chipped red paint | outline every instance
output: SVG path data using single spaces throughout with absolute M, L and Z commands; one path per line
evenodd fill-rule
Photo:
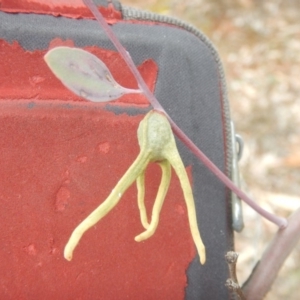
M 66 101 L 78 101 L 88 105 L 95 105 L 76 95 L 64 87 L 62 83 L 54 76 L 46 64 L 43 59 L 46 51 L 37 50 L 32 52 L 26 51 L 16 42 L 10 44 L 3 40 L 0 40 L 0 49 L 1 57 L 6 58 L 1 61 L 1 71 L 3 75 L 0 83 L 2 98 L 15 99 L 13 100 L 23 99 L 53 101 L 59 100 Z M 102 49 L 95 47 L 85 47 L 84 49 L 98 56 L 108 67 L 118 83 L 128 88 L 137 88 L 137 84 L 133 76 L 127 66 L 118 53 L 106 49 Z M 154 61 L 149 59 L 141 64 L 138 68 L 146 82 L 152 91 L 154 90 L 158 69 Z M 138 94 L 131 94 L 123 96 L 114 102 L 110 102 L 111 105 L 130 105 L 134 104 L 140 106 L 148 107 L 149 103 L 145 96 Z M 69 40 L 63 41 L 56 39 L 50 43 L 50 48 L 57 46 L 72 46 L 73 42 Z
M 62 16 L 72 18 L 93 18 L 93 17 L 90 11 L 84 4 L 81 0 L 0 0 L 0 10 L 5 12 L 16 13 L 29 13 L 46 14 L 50 14 L 56 16 Z M 99 8 L 101 12 L 109 24 L 113 24 L 122 19 L 122 16 L 120 12 L 114 8 L 114 7 L 111 3 L 106 7 L 101 7 Z
M 139 151 L 136 130 L 143 115 L 130 116 L 125 113 L 117 115 L 104 109 L 106 104 L 91 103 L 69 92 L 52 74 L 43 60 L 44 51 L 26 51 L 16 42 L 10 44 L 2 40 L 0 44 L 1 67 L 0 72 L 0 201 L 0 299 L 169 299 L 184 299 L 186 280 L 186 270 L 196 253 L 190 232 L 185 204 L 178 178 L 174 175 L 165 201 L 157 231 L 149 240 L 140 243 L 134 242 L 134 237 L 143 231 L 139 217 L 136 187 L 132 186 L 125 194 L 114 210 L 85 234 L 75 251 L 73 260 L 69 262 L 63 258 L 63 249 L 74 227 L 103 201 L 134 160 Z M 95 47 L 84 48 L 100 57 L 108 66 L 113 75 L 120 84 L 130 88 L 136 88 L 136 82 L 117 53 Z M 147 172 L 146 185 L 146 205 L 150 216 L 161 174 L 158 167 L 152 164 Z M 138 68 L 150 88 L 154 90 L 158 70 L 154 61 L 148 60 Z M 142 95 L 126 95 L 109 105 L 120 106 L 129 105 L 137 108 L 150 106 Z M 54 39 L 49 47 L 63 45 L 73 46 L 73 42 Z M 39 1 L 10 1 L 13 3 L 35 3 Z M 3 6 L 7 1 L 1 0 Z
M 37 101 L 34 106 L 29 106 L 27 102 L 1 101 L 0 122 L 0 176 L 1 180 L 0 241 L 0 262 L 1 294 L 3 299 L 86 299 L 184 299 L 184 288 L 186 284 L 185 270 L 195 255 L 195 249 L 190 233 L 184 200 L 178 179 L 174 173 L 170 188 L 161 214 L 160 223 L 154 236 L 142 243 L 135 242 L 133 238 L 143 230 L 140 222 L 137 204 L 137 193 L 134 184 L 124 195 L 120 202 L 112 212 L 86 233 L 75 251 L 73 261 L 67 262 L 63 257 L 63 249 L 72 231 L 80 221 L 105 199 L 138 154 L 136 131 L 142 116 L 116 115 L 103 109 L 91 109 L 81 110 L 82 106 L 75 104 L 72 109 L 53 105 L 42 104 Z M 146 199 L 149 213 L 160 179 L 159 169 L 150 165 L 146 182 Z M 99 145 L 109 145 L 109 151 L 99 151 Z M 84 160 L 77 159 L 84 156 Z

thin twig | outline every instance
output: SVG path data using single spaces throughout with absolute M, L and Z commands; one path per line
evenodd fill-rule
M 217 166 L 213 164 L 205 154 L 192 142 L 174 122 L 172 119 L 169 119 L 172 128 L 177 137 L 188 147 L 195 156 L 199 158 L 202 162 L 211 172 L 215 174 L 217 178 L 221 181 L 241 199 L 245 202 L 257 212 L 264 217 L 270 221 L 278 225 L 280 229 L 284 229 L 287 225 L 287 220 L 270 213 L 264 209 L 260 206 L 232 182 Z
M 173 131 L 176 135 L 190 150 L 196 157 L 200 159 L 205 166 L 221 181 L 240 198 L 243 200 L 256 211 L 264 217 L 277 225 L 282 229 L 287 226 L 287 220 L 272 214 L 268 212 L 261 207 L 241 190 L 216 166 L 213 163 L 187 136 L 176 124 L 166 112 L 156 98 L 151 92 L 136 67 L 130 55 L 122 45 L 117 38 L 92 0 L 82 0 L 91 11 L 118 51 L 121 55 L 135 77 L 139 87 L 148 99 L 153 108 L 164 113 L 167 117 L 171 125 Z
M 270 289 L 278 273 L 284 262 L 300 239 L 300 207 L 288 219 L 289 225 L 285 231 L 279 230 L 265 251 L 261 259 L 257 264 L 243 287 L 243 291 L 247 300 L 261 300 L 267 293 Z
M 156 110 L 166 113 L 159 102 L 150 90 L 140 74 L 133 61 L 130 55 L 122 45 L 119 40 L 114 33 L 103 17 L 101 13 L 96 6 L 92 0 L 82 0 L 85 4 L 91 11 L 96 19 L 100 24 L 102 28 L 124 60 L 137 81 L 139 87 L 153 107 Z
M 238 280 L 236 274 L 236 265 L 238 257 L 238 255 L 237 253 L 233 251 L 229 251 L 225 256 L 225 258 L 229 268 L 230 278 L 226 281 L 225 285 L 228 289 L 232 291 L 238 296 L 240 300 L 246 300 L 245 296 L 244 295 L 238 282 Z

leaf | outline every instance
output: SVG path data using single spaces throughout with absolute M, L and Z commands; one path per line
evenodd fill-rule
M 47 64 L 56 77 L 69 89 L 76 94 L 88 100 L 96 102 L 102 102 L 114 100 L 125 94 L 132 93 L 141 93 L 140 89 L 128 89 L 121 86 L 116 82 L 106 65 L 96 56 L 82 49 L 66 47 L 57 47 L 47 52 L 44 58 Z

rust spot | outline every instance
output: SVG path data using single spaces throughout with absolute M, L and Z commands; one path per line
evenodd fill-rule
M 108 153 L 110 149 L 110 145 L 109 142 L 103 142 L 105 143 L 100 143 L 98 146 L 98 151 L 102 153 L 106 154 Z
M 178 204 L 179 205 L 176 205 L 175 209 L 178 214 L 180 215 L 184 215 L 185 214 L 185 210 L 183 206 Z
M 28 255 L 35 256 L 37 254 L 37 250 L 34 244 L 31 244 L 25 247 L 23 247 L 24 252 L 28 254 Z
M 77 162 L 84 163 L 87 161 L 87 156 L 78 156 L 76 160 Z
M 64 211 L 68 203 L 70 197 L 70 193 L 69 189 L 63 186 L 61 186 L 56 195 L 55 203 L 55 207 L 56 211 Z

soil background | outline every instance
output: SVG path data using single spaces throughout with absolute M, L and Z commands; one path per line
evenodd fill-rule
M 296 0 L 265 0 L 191 0 L 187 1 L 177 0 L 120 0 L 123 4 L 146 10 L 179 18 L 195 26 L 208 36 L 218 50 L 225 69 L 232 117 L 235 123 L 237 133 L 243 137 L 245 144 L 243 156 L 240 162 L 243 188 L 266 209 L 279 215 L 286 217 L 300 206 L 300 80 L 300 2 Z M 238 276 L 240 283 L 244 282 L 275 232 L 277 227 L 264 220 L 244 204 L 245 229 L 235 236 L 236 250 L 240 255 L 238 265 Z M 299 300 L 300 268 L 300 242 L 293 252 L 284 264 L 272 289 L 264 299 L 271 300 Z

